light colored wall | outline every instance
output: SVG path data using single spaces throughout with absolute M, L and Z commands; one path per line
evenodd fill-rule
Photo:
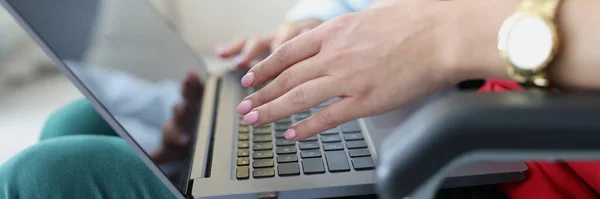
M 210 54 L 214 52 L 214 46 L 219 43 L 225 43 L 237 36 L 255 36 L 267 33 L 275 28 L 284 21 L 285 14 L 293 5 L 298 0 L 172 0 L 167 2 L 175 2 L 170 7 L 177 10 L 177 15 L 171 17 L 176 19 L 176 23 L 179 27 L 182 35 L 196 51 L 204 55 Z
M 299 0 L 149 0 L 157 9 L 161 13 L 169 19 L 191 47 L 198 53 L 206 57 L 214 56 L 214 48 L 216 44 L 225 43 L 238 36 L 245 37 L 262 35 L 274 29 L 284 21 L 285 13 Z M 35 70 L 33 66 L 41 62 L 45 63 L 50 61 L 35 45 L 32 40 L 27 37 L 24 32 L 4 10 L 0 8 L 0 64 L 0 82 L 3 82 L 4 76 L 12 76 L 20 78 Z M 22 55 L 31 55 L 30 51 L 36 52 L 34 56 L 28 56 L 27 60 L 20 60 L 23 56 L 10 54 L 24 48 Z M 9 64 L 13 58 L 19 58 L 18 64 Z M 22 61 L 28 61 L 28 64 L 23 64 Z M 11 56 L 11 60 L 6 59 Z M 14 75 L 16 73 L 23 75 Z

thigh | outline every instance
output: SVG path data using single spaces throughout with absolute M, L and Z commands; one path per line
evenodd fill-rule
M 87 99 L 80 99 L 61 108 L 52 114 L 47 121 L 43 129 L 40 138 L 42 140 L 71 135 L 91 134 L 98 135 L 106 135 L 117 136 L 116 132 L 112 129 L 108 123 L 100 116 Z
M 73 135 L 41 141 L 40 143 L 20 153 L 0 167 L 0 198 L 175 198 L 168 190 L 124 141 L 118 137 L 93 135 Z

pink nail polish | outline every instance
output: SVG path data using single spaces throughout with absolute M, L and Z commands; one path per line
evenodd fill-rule
M 251 110 L 252 106 L 252 101 L 250 100 L 244 100 L 246 101 L 242 101 L 237 107 L 237 113 L 242 115 L 247 113 Z
M 296 137 L 296 133 L 294 129 L 288 129 L 285 133 L 285 135 L 284 135 L 287 140 L 290 140 L 295 138 Z
M 247 125 L 251 125 L 257 122 L 258 120 L 259 115 L 258 111 L 253 111 L 249 113 L 244 116 L 244 121 Z
M 241 78 L 241 82 L 242 86 L 247 87 L 251 85 L 254 81 L 254 73 L 252 72 L 250 72 L 248 73 Z
M 244 56 L 238 55 L 240 56 L 237 56 L 234 58 L 235 62 L 238 66 L 241 65 L 245 65 L 246 59 L 245 60 Z
M 216 50 L 216 53 L 220 55 L 225 54 L 226 48 L 225 46 L 217 46 L 215 50 Z

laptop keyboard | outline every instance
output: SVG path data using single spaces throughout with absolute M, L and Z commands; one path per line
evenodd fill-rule
M 357 121 L 352 121 L 314 136 L 298 141 L 289 141 L 284 138 L 285 131 L 294 123 L 307 118 L 333 101 L 329 101 L 309 110 L 303 111 L 275 122 L 255 128 L 244 124 L 242 115 L 238 120 L 239 126 L 237 134 L 237 159 L 236 178 L 240 180 L 252 178 L 270 178 L 278 176 L 318 175 L 318 174 L 371 170 L 376 167 Z M 245 94 L 251 93 L 246 90 Z

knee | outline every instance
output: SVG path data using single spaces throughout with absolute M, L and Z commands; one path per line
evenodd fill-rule
M 138 180 L 144 182 L 155 177 L 123 140 L 116 137 L 104 136 L 82 135 L 84 136 L 71 136 L 46 140 L 22 152 L 0 167 L 0 197 L 9 198 L 53 198 L 49 196 L 60 198 L 96 198 L 100 196 L 114 196 L 118 198 L 125 196 L 120 194 L 135 193 L 136 189 L 133 185 L 139 184 Z M 147 188 L 142 186 L 141 190 Z
M 47 120 L 41 135 L 40 140 L 44 140 L 68 135 L 85 134 L 99 134 L 110 135 L 114 134 L 112 129 L 96 111 L 87 99 L 80 99 L 68 104 L 54 112 Z

